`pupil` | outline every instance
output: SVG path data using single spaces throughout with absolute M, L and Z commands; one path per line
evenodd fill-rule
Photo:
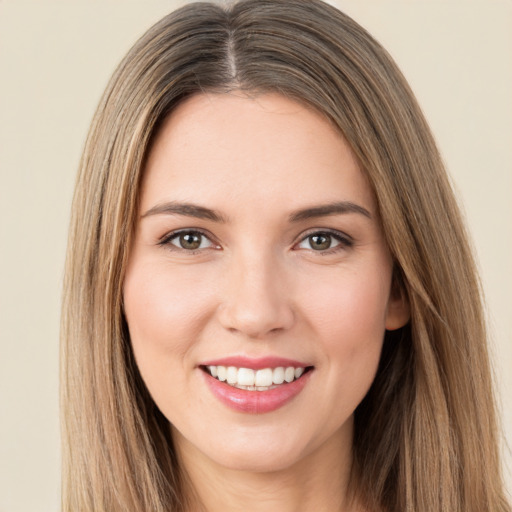
M 331 243 L 331 236 L 327 234 L 321 234 L 319 235 L 315 235 L 311 236 L 310 241 L 310 246 L 315 250 L 324 250 L 329 248 Z
M 193 250 L 199 248 L 201 243 L 201 235 L 191 233 L 188 233 L 180 235 L 180 245 L 185 249 Z

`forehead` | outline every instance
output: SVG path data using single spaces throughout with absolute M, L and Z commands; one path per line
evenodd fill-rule
M 361 202 L 370 211 L 374 210 L 373 194 L 368 182 L 347 142 L 325 117 L 304 105 L 278 94 L 266 94 L 251 98 L 242 93 L 200 94 L 187 99 L 165 120 L 151 148 L 145 169 L 142 187 L 141 208 L 149 208 L 159 201 L 175 200 L 215 202 L 221 200 L 233 207 L 238 199 L 242 204 L 258 204 L 287 206 L 291 209 L 299 208 L 308 202 L 313 203 L 346 200 Z

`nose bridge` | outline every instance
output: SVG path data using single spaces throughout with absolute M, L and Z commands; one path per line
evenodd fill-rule
M 225 293 L 223 295 L 220 314 L 221 322 L 226 329 L 243 334 L 252 338 L 260 338 L 272 332 L 289 329 L 294 322 L 294 315 L 288 288 L 286 282 L 285 273 L 279 258 L 271 250 L 263 251 L 244 250 L 233 254 L 226 277 Z

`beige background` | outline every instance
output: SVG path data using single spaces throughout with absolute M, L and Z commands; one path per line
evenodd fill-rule
M 49 1 L 0 0 L 0 407 L 0 512 L 58 511 L 59 495 L 58 387 L 58 345 L 59 301 L 68 217 L 76 168 L 93 110 L 114 66 L 142 32 L 177 4 L 171 1 Z M 491 0 L 399 1 L 386 0 L 370 1 L 342 0 L 334 2 L 371 31 L 391 51 L 413 86 L 436 135 L 470 224 L 488 297 L 488 307 L 506 436 L 512 445 L 512 9 L 512 2 Z M 504 450 L 510 468 L 510 450 Z M 512 478 L 508 472 L 508 487 L 512 490 Z

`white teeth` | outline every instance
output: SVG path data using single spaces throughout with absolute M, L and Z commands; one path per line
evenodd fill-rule
M 258 386 L 271 386 L 272 384 L 272 369 L 268 368 L 264 369 L 258 370 L 256 372 L 255 381 L 255 385 Z
M 237 388 L 251 391 L 266 391 L 270 389 L 272 389 L 277 386 L 266 387 L 268 386 L 250 386 L 238 385 L 238 384 L 233 386 Z
M 220 382 L 221 380 L 221 382 L 226 380 L 226 376 L 227 372 L 226 367 L 222 366 L 217 366 L 217 377 Z
M 273 370 L 272 376 L 272 380 L 274 384 L 281 384 L 284 382 L 285 378 L 285 371 L 283 367 L 278 367 Z
M 227 368 L 226 377 L 228 384 L 236 384 L 238 380 L 238 369 L 235 367 L 231 366 Z
M 255 370 L 247 368 L 242 368 L 210 365 L 206 367 L 210 374 L 222 382 L 227 382 L 228 384 L 241 389 L 247 389 L 253 391 L 265 391 L 275 386 L 285 383 L 290 383 L 302 376 L 305 370 L 305 367 L 280 367 Z
M 245 386 L 254 386 L 255 382 L 255 371 L 251 369 L 243 368 L 239 368 L 238 371 L 238 385 Z

